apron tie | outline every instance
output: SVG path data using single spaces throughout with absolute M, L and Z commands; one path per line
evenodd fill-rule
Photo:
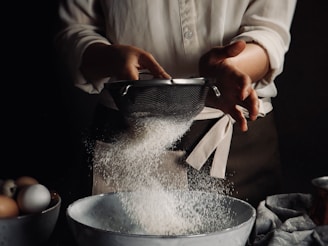
M 212 127 L 204 136 L 191 152 L 187 158 L 186 161 L 189 165 L 198 170 L 200 170 L 206 162 L 212 153 L 215 152 L 210 172 L 210 176 L 218 178 L 225 178 L 226 166 L 230 148 L 231 138 L 232 140 L 233 125 L 235 121 L 230 115 L 225 113 L 218 109 L 208 107 L 204 107 L 204 108 L 195 118 L 195 120 L 218 119 L 216 123 Z M 272 110 L 272 106 L 270 98 L 259 99 L 259 112 L 258 117 L 263 117 Z M 248 112 L 245 108 L 239 107 L 241 108 L 245 117 L 248 117 Z

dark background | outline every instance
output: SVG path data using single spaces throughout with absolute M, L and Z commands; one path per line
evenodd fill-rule
M 2 32 L 2 43 L 1 116 L 2 162 L 0 170 L 0 179 L 13 178 L 23 175 L 30 175 L 35 177 L 43 184 L 62 193 L 65 199 L 64 209 L 68 202 L 83 194 L 74 195 L 71 191 L 71 186 L 84 190 L 80 178 L 88 175 L 88 170 L 79 168 L 84 161 L 80 154 L 80 134 L 91 122 L 93 108 L 97 100 L 97 95 L 88 95 L 70 85 L 60 71 L 53 46 L 53 36 L 57 28 L 56 18 L 57 0 L 35 1 L 31 4 L 23 0 L 21 4 L 15 1 L 15 6 L 8 6 L 9 16 L 3 21 Z M 281 153 L 284 170 L 285 192 L 312 192 L 311 178 L 328 175 L 328 149 L 327 122 L 328 106 L 327 99 L 328 82 L 326 76 L 328 69 L 328 39 L 326 33 L 328 18 L 325 0 L 308 1 L 299 0 L 291 30 L 292 38 L 290 49 L 286 56 L 285 71 L 276 80 L 279 95 L 273 100 L 280 139 Z
M 292 39 L 290 49 L 286 56 L 285 71 L 277 78 L 278 95 L 274 100 L 274 105 L 280 139 L 281 154 L 285 175 L 285 192 L 311 192 L 311 179 L 315 177 L 328 175 L 328 155 L 327 157 L 328 145 L 327 123 L 328 117 L 328 104 L 327 97 L 328 85 L 327 74 L 328 64 L 327 60 L 328 54 L 328 38 L 324 31 L 326 23 L 328 23 L 327 6 L 326 2 L 323 0 L 313 2 L 304 0 L 299 0 L 297 6 L 291 31 Z

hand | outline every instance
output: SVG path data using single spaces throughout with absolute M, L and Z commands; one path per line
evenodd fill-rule
M 150 53 L 133 46 L 123 45 L 109 45 L 98 43 L 89 46 L 83 56 L 81 68 L 80 68 L 83 75 L 89 80 L 96 80 L 108 77 L 115 77 L 121 80 L 135 80 L 139 79 L 139 70 L 147 69 L 156 78 L 170 78 L 170 76 L 160 65 Z
M 231 115 L 236 121 L 239 124 L 242 131 L 247 131 L 247 121 L 239 106 L 246 108 L 249 112 L 249 116 L 251 120 L 255 120 L 258 113 L 258 99 L 256 91 L 252 88 L 252 80 L 250 76 L 239 69 L 234 60 L 246 47 L 246 43 L 242 41 L 222 47 L 214 47 L 200 58 L 199 67 L 200 76 L 212 78 L 216 81 L 216 84 L 221 94 L 219 98 L 209 98 L 206 105 L 220 109 L 224 112 Z

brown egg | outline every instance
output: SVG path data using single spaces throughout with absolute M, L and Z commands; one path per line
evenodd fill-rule
M 5 195 L 0 195 L 0 218 L 8 218 L 15 217 L 19 215 L 19 209 L 18 205 L 14 199 Z
M 37 184 L 40 182 L 34 178 L 30 176 L 22 176 L 18 178 L 15 181 L 16 184 L 18 189 L 20 189 L 26 186 L 33 185 L 33 184 Z

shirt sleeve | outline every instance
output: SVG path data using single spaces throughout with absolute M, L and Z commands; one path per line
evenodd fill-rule
M 257 89 L 261 89 L 271 83 L 277 75 L 278 75 L 283 71 L 284 57 L 289 48 L 291 38 L 290 29 L 296 5 L 296 0 L 260 0 L 258 1 L 253 1 L 252 0 L 243 17 L 239 34 L 233 39 L 233 42 L 237 40 L 244 40 L 247 42 L 254 42 L 262 46 L 266 51 L 269 57 L 271 71 L 259 82 Z
M 72 79 L 75 86 L 91 94 L 99 94 L 103 88 L 104 80 L 99 81 L 94 81 L 90 82 L 85 80 L 79 69 L 80 68 L 82 56 L 86 48 L 93 43 L 98 43 L 111 44 L 102 34 L 104 33 L 103 19 L 99 1 L 95 0 L 83 1 L 69 0 L 67 1 L 61 1 L 59 7 L 59 14 L 60 30 L 55 37 L 55 44 L 59 57 L 60 61 L 64 63 L 68 70 L 69 75 Z

